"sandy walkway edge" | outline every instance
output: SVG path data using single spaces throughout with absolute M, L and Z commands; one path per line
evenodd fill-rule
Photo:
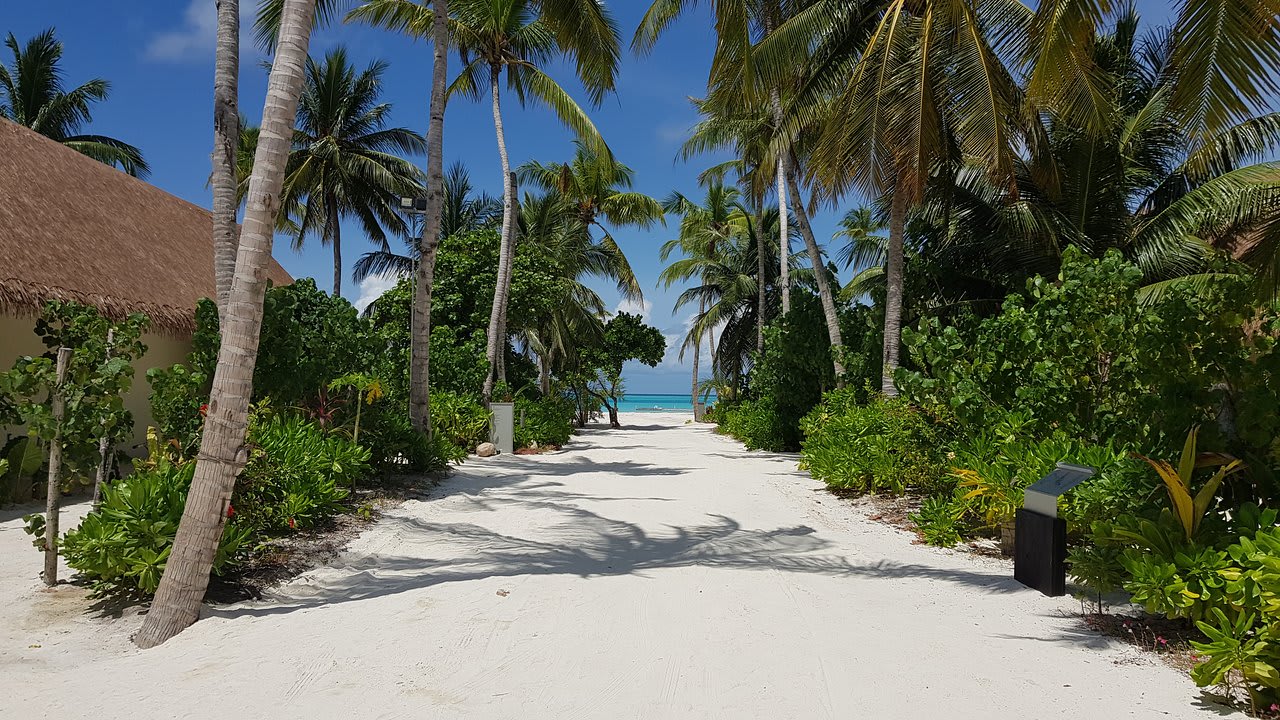
M 856 509 L 827 495 L 787 456 L 753 453 L 676 414 L 625 414 L 623 430 L 588 429 L 560 453 L 469 461 L 428 500 L 406 502 L 365 532 L 335 564 L 304 574 L 263 601 L 222 607 L 165 646 L 143 653 L 126 642 L 139 620 L 94 617 L 79 589 L 40 590 L 35 580 L 41 562 L 12 512 L 0 516 L 0 718 L 256 718 L 279 714 L 304 718 L 772 718 L 1207 718 L 1230 713 L 1204 702 L 1188 678 L 1142 654 L 1082 629 L 1073 599 L 1050 600 L 1013 582 L 1007 563 L 914 545 L 906 534 L 863 518 Z

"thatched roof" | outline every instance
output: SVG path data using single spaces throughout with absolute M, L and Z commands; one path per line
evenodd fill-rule
M 12 122 L 0 119 L 0 311 L 12 314 L 35 313 L 49 299 L 73 300 L 95 306 L 113 318 L 140 311 L 151 318 L 154 331 L 185 337 L 193 331 L 195 302 L 214 293 L 211 213 Z M 267 275 L 276 285 L 293 282 L 288 273 L 273 259 Z

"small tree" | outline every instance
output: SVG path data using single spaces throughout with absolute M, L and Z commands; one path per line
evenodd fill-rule
M 645 324 L 640 316 L 626 313 L 619 313 L 606 324 L 603 341 L 597 346 L 584 349 L 581 354 L 579 370 L 571 374 L 571 383 L 586 390 L 580 397 L 594 397 L 604 404 L 609 414 L 610 427 L 619 428 L 618 407 L 625 388 L 621 376 L 624 363 L 634 360 L 654 368 L 664 358 L 667 341 L 659 329 Z
M 48 444 L 50 475 L 47 516 L 27 515 L 28 530 L 51 558 L 46 564 L 46 583 L 56 583 L 57 512 L 59 495 L 76 482 L 88 484 L 93 477 L 104 477 L 103 460 L 111 448 L 130 434 L 133 420 L 123 404 L 123 396 L 131 387 L 134 371 L 131 363 L 147 349 L 139 338 L 149 322 L 145 316 L 133 314 L 118 324 L 102 316 L 96 309 L 73 302 L 53 301 L 47 303 L 34 329 L 50 351 L 41 357 L 20 357 L 13 369 L 0 375 L 0 393 L 8 396 L 14 416 L 27 428 L 32 439 Z

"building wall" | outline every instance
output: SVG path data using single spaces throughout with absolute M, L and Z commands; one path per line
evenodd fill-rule
M 132 387 L 125 397 L 125 405 L 134 418 L 134 440 L 130 452 L 145 452 L 146 428 L 153 423 L 149 407 L 150 387 L 146 380 L 146 370 L 157 367 L 167 367 L 185 360 L 191 348 L 190 340 L 179 340 L 149 333 L 142 338 L 149 349 L 142 358 L 134 363 L 135 372 Z M 16 359 L 22 356 L 43 354 L 47 349 L 33 331 L 35 316 L 12 316 L 0 313 L 0 371 L 11 369 Z

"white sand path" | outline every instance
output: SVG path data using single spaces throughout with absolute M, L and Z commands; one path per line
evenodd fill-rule
M 77 587 L 42 592 L 34 581 L 41 562 L 10 513 L 0 528 L 0 718 L 290 718 L 660 719 L 1203 718 L 1224 712 L 1204 703 L 1187 677 L 1135 651 L 1081 629 L 1072 599 L 1051 600 L 1015 584 L 1007 564 L 911 544 L 910 535 L 867 520 L 795 468 L 795 458 L 746 452 L 737 444 L 674 415 L 629 415 L 629 430 L 587 430 L 560 454 L 469 461 L 428 501 L 407 501 L 361 536 L 343 557 L 282 587 L 268 600 L 212 609 L 202 621 L 158 649 L 139 652 L 126 639 L 140 620 L 94 617 Z

